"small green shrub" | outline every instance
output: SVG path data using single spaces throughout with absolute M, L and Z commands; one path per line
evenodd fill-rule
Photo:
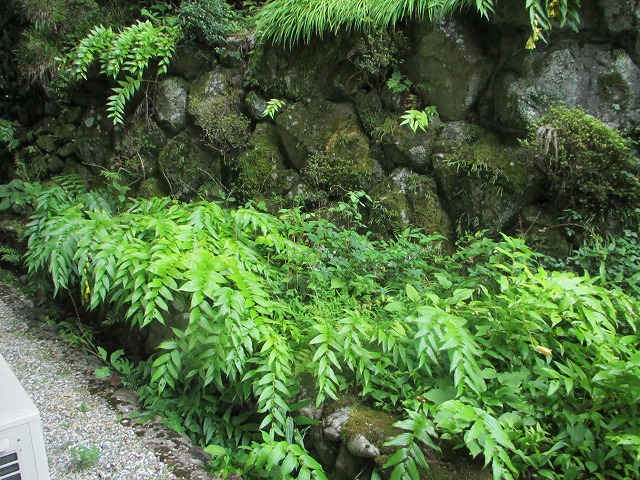
M 601 212 L 610 209 L 637 205 L 640 198 L 640 183 L 637 176 L 640 165 L 637 159 L 632 156 L 631 142 L 623 137 L 615 130 L 579 108 L 568 108 L 559 106 L 553 108 L 530 127 L 529 137 L 523 144 L 531 149 L 533 164 L 546 175 L 549 183 L 550 194 L 557 197 L 561 200 Z
M 232 8 L 223 0 L 185 0 L 180 5 L 177 11 L 181 25 L 186 36 L 191 39 L 201 41 L 213 46 L 216 46 L 224 44 L 228 35 L 232 32 L 233 28 L 232 20 L 234 16 Z
M 78 445 L 71 448 L 69 453 L 72 464 L 77 468 L 82 469 L 87 469 L 92 467 L 97 464 L 100 456 L 100 452 L 98 448 L 94 446 L 88 447 L 82 445 Z

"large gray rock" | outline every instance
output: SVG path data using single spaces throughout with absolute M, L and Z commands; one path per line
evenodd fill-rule
M 561 103 L 568 107 L 578 106 L 613 127 L 626 131 L 631 130 L 640 123 L 640 69 L 623 49 L 613 50 L 607 46 L 569 42 L 555 46 L 545 51 L 521 52 L 499 75 L 493 90 L 493 97 L 496 114 L 505 130 L 524 131 L 527 125 L 534 121 L 552 106 Z
M 415 85 L 425 84 L 430 87 L 421 91 L 422 100 L 425 105 L 435 105 L 442 118 L 447 121 L 463 119 L 474 105 L 488 83 L 495 61 L 484 55 L 478 45 L 477 33 L 456 20 L 449 19 L 433 23 L 422 22 L 417 26 L 413 36 L 413 42 L 416 46 L 414 53 L 407 58 L 402 69 Z
M 613 34 L 628 33 L 637 33 L 636 29 L 640 23 L 640 2 L 632 0 L 596 0 L 601 13 L 601 19 L 609 32 Z
M 346 60 L 351 47 L 348 41 L 336 39 L 332 41 L 315 41 L 308 45 L 299 45 L 292 48 L 272 46 L 259 47 L 250 62 L 249 69 L 254 79 L 269 96 L 278 98 L 295 99 L 319 96 L 336 100 L 343 100 L 357 91 L 361 84 L 355 67 Z
M 401 166 L 405 166 L 418 173 L 427 173 L 431 168 L 431 155 L 437 135 L 437 122 L 433 122 L 424 132 L 421 129 L 414 132 L 407 126 L 400 126 L 396 128 L 387 136 L 382 144 L 382 148 L 386 159 L 385 167 L 391 169 Z
M 235 70 L 219 67 L 202 75 L 192 83 L 189 90 L 187 110 L 196 125 L 202 128 L 206 143 L 224 155 L 228 152 L 243 147 L 248 139 L 250 121 L 241 111 L 242 95 L 240 74 Z
M 156 120 L 161 127 L 172 134 L 176 134 L 186 126 L 187 122 L 187 113 L 186 113 L 188 93 L 188 88 L 186 83 L 182 78 L 176 77 L 170 77 L 159 82 L 156 88 L 156 94 L 154 106 L 154 115 Z

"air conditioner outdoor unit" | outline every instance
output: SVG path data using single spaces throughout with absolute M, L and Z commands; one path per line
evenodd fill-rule
M 39 413 L 37 409 L 0 353 L 0 480 L 50 480 Z

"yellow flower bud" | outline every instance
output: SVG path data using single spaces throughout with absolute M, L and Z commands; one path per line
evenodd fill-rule
M 540 353 L 548 357 L 551 357 L 553 353 L 551 349 L 541 346 L 536 346 L 535 349 Z

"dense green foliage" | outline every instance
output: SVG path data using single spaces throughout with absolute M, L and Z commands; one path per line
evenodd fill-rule
M 360 221 L 357 194 L 330 213 L 352 224 L 342 231 L 329 222 L 291 209 L 275 217 L 248 207 L 230 210 L 214 203 L 184 204 L 166 199 L 124 201 L 121 192 L 87 192 L 76 179 L 67 178 L 45 187 L 15 185 L 3 194 L 27 197 L 35 209 L 28 228 L 29 250 L 26 259 L 31 271 L 48 271 L 57 290 L 78 289 L 88 308 L 108 308 L 129 325 L 148 329 L 161 322 L 173 325 L 173 335 L 162 343 L 156 356 L 138 368 L 146 373 L 147 385 L 140 388 L 147 406 L 162 412 L 177 427 L 184 428 L 205 444 L 249 443 L 257 441 L 247 462 L 252 474 L 324 478 L 318 464 L 305 453 L 295 426 L 306 422 L 294 413 L 304 399 L 319 404 L 339 397 L 346 390 L 359 392 L 363 400 L 386 410 L 406 412 L 406 420 L 396 424 L 403 432 L 387 444 L 398 450 L 386 463 L 395 478 L 418 478 L 419 467 L 426 468 L 424 448 L 438 449 L 442 442 L 463 447 L 492 467 L 494 478 L 515 478 L 533 471 L 540 478 L 630 478 L 640 467 L 637 451 L 640 429 L 636 400 L 640 394 L 640 365 L 637 302 L 617 288 L 600 286 L 598 278 L 545 270 L 522 241 L 505 237 L 498 242 L 479 237 L 466 239 L 454 256 L 439 255 L 439 239 L 407 230 L 394 241 L 378 241 L 354 232 Z M 312 391 L 300 391 L 305 378 L 311 379 Z
M 230 34 L 232 30 L 232 26 L 231 21 L 233 17 L 233 11 L 229 4 L 222 0 L 183 0 L 177 10 L 177 13 L 180 19 L 183 30 L 186 36 L 194 40 L 202 41 L 211 45 L 219 45 L 225 42 L 226 36 Z
M 400 22 L 411 19 L 434 18 L 467 8 L 474 9 L 482 16 L 488 18 L 495 10 L 496 0 L 363 0 L 355 2 L 351 0 L 320 0 L 312 2 L 305 0 L 275 0 L 263 6 L 257 15 L 257 28 L 262 36 L 276 43 L 291 45 L 300 40 L 308 44 L 313 36 L 321 37 L 326 33 L 336 33 L 341 30 L 358 31 L 392 28 Z M 531 30 L 531 34 L 527 42 L 527 48 L 535 48 L 536 41 L 544 39 L 543 32 L 550 30 L 555 23 L 560 26 L 567 25 L 575 29 L 579 22 L 578 14 L 579 0 L 527 0 L 524 7 L 529 14 Z
M 637 158 L 632 155 L 631 142 L 621 136 L 619 132 L 579 108 L 569 108 L 556 106 L 530 126 L 529 139 L 523 143 L 532 149 L 534 165 L 542 170 L 548 178 L 551 194 L 576 205 L 583 206 L 599 212 L 613 208 L 629 207 L 634 208 L 640 199 L 640 183 L 637 176 L 640 163 Z
M 157 25 L 150 21 L 138 22 L 117 33 L 110 27 L 96 26 L 65 59 L 67 71 L 75 80 L 87 78 L 87 71 L 97 58 L 102 73 L 117 81 L 118 86 L 113 89 L 114 94 L 108 98 L 109 117 L 117 124 L 124 124 L 125 105 L 142 86 L 145 74 L 152 61 L 157 61 L 157 74 L 162 74 L 166 72 L 181 31 L 173 18 L 167 17 Z

